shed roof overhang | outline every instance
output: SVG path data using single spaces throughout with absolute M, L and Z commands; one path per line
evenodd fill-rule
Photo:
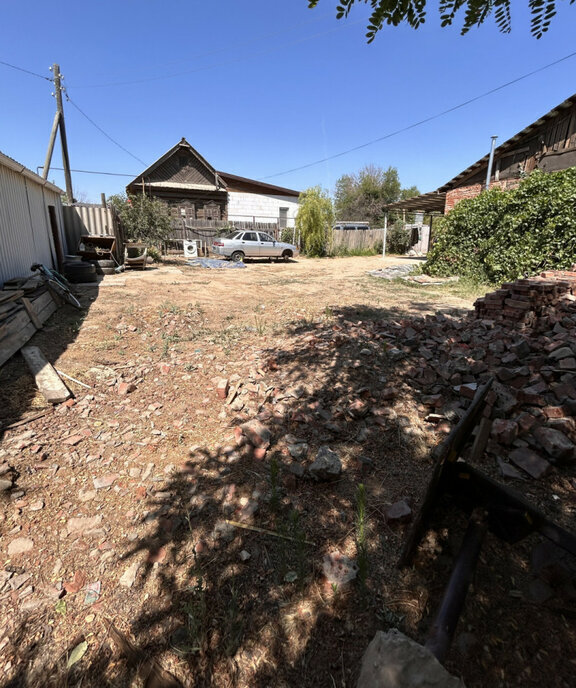
M 439 213 L 443 214 L 446 200 L 446 192 L 433 191 L 431 192 L 407 199 L 388 204 L 384 207 L 386 211 L 404 210 L 410 212 Z

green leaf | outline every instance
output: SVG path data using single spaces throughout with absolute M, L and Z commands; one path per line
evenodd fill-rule
M 88 648 L 88 644 L 85 640 L 76 646 L 71 652 L 67 662 L 66 667 L 68 669 L 81 660 Z

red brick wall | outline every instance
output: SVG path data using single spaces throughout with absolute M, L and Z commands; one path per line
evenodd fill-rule
M 445 208 L 444 213 L 447 214 L 451 211 L 458 202 L 467 198 L 472 198 L 480 194 L 484 189 L 484 184 L 477 183 L 467 186 L 458 187 L 447 192 L 446 195 Z M 520 183 L 520 179 L 506 179 L 508 180 L 496 181 L 491 181 L 491 187 L 498 187 L 502 189 L 508 189 L 515 188 Z

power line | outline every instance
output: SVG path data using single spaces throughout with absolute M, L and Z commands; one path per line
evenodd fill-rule
M 97 124 L 73 102 L 66 92 L 66 97 L 68 102 L 74 107 L 98 130 L 107 138 L 118 147 L 126 153 L 146 167 L 148 167 L 146 163 L 128 150 L 113 138 Z
M 138 176 L 137 174 L 118 173 L 102 171 L 94 171 L 78 169 L 71 169 L 70 172 L 91 174 L 98 175 L 102 175 L 124 177 L 129 177 L 134 178 Z M 64 171 L 64 168 L 52 167 L 51 166 L 51 170 Z M 43 169 L 43 166 L 40 166 L 36 169 Z
M 464 107 L 474 102 L 527 78 L 569 59 L 576 55 L 576 51 L 557 60 L 505 83 L 459 104 L 438 113 L 382 136 L 367 142 L 341 152 L 307 164 L 281 172 L 266 176 L 261 178 L 263 180 L 281 176 L 308 168 L 343 156 L 382 141 L 393 137 L 427 123 Z
M 0 64 L 4 65 L 13 69 L 26 73 L 47 81 L 52 82 L 53 80 L 51 78 L 31 71 L 17 66 L 0 60 Z

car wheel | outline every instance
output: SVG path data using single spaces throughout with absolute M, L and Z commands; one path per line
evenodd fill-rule
M 231 260 L 234 262 L 241 262 L 245 259 L 245 254 L 241 251 L 234 251 L 231 255 Z
M 291 250 L 285 250 L 282 254 L 282 258 L 287 262 L 291 259 L 293 254 Z

